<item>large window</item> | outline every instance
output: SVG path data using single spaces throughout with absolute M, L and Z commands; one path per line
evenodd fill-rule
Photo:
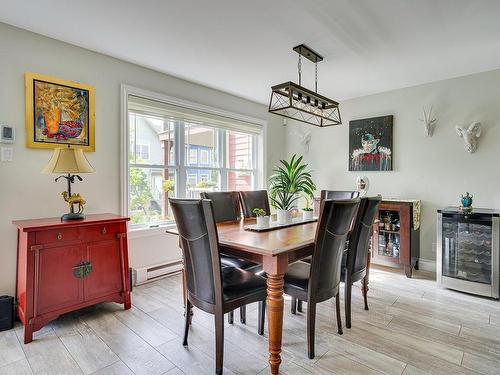
M 170 110 L 167 104 L 129 96 L 128 107 L 128 130 L 129 154 L 127 166 L 128 180 L 127 192 L 128 196 L 128 212 L 133 226 L 155 226 L 172 222 L 173 218 L 168 202 L 168 197 L 199 198 L 201 192 L 212 191 L 250 190 L 256 188 L 261 174 L 257 167 L 261 133 L 259 128 L 238 128 L 238 121 L 233 122 L 225 117 L 217 118 L 213 115 L 193 114 L 187 110 L 185 116 L 180 109 Z

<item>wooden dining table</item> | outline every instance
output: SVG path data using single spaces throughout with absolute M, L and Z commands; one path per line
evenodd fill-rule
M 312 222 L 261 232 L 246 230 L 244 226 L 254 224 L 256 219 L 243 219 L 239 221 L 217 223 L 219 243 L 225 254 L 233 255 L 260 263 L 267 275 L 267 307 L 269 354 L 269 363 L 272 374 L 278 374 L 281 361 L 282 336 L 284 303 L 284 276 L 288 269 L 288 265 L 307 256 L 312 254 L 317 222 Z M 177 234 L 177 229 L 168 229 L 166 233 Z

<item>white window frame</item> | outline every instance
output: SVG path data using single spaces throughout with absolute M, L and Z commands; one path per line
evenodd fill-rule
M 166 95 L 128 85 L 121 84 L 121 136 L 120 177 L 121 183 L 120 202 L 121 215 L 128 216 L 129 184 L 129 163 L 128 159 L 129 141 L 129 114 L 128 99 L 130 95 L 139 97 L 202 112 L 209 114 L 228 118 L 253 124 L 261 128 L 260 136 L 255 137 L 253 156 L 253 164 L 255 173 L 253 173 L 253 184 L 256 189 L 264 188 L 264 178 L 267 174 L 266 156 L 267 136 L 267 121 L 265 120 L 240 114 L 180 99 Z M 185 147 L 184 132 L 178 131 L 175 141 L 177 145 L 183 145 L 175 148 L 176 166 L 169 166 L 169 170 L 176 170 L 176 192 L 186 191 L 185 183 L 187 179 L 179 178 L 180 173 L 185 173 L 189 166 L 184 166 L 185 160 Z M 224 162 L 217 170 L 221 172 L 220 179 L 221 186 L 227 186 L 228 171 L 240 171 L 235 169 L 229 169 Z M 224 156 L 226 144 L 224 137 L 227 132 L 218 132 L 220 136 L 219 161 L 225 160 Z M 145 225 L 142 226 L 134 226 L 133 231 L 138 230 L 143 231 L 150 230 L 152 235 L 158 233 L 158 225 L 149 226 Z M 211 170 L 215 168 L 198 168 L 194 168 Z

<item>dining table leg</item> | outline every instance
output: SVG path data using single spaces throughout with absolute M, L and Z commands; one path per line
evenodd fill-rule
M 272 375 L 279 374 L 279 368 L 281 361 L 281 356 L 283 323 L 284 301 L 283 295 L 284 291 L 284 276 L 288 267 L 288 259 L 286 253 L 284 255 L 266 258 L 264 260 L 264 270 L 267 275 L 267 298 L 266 302 L 267 306 L 268 325 L 269 357 L 269 363 Z

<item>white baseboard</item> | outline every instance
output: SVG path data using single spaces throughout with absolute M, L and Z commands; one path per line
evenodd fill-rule
M 420 258 L 419 258 L 418 262 L 419 270 L 427 271 L 435 273 L 436 271 L 436 262 L 435 260 L 431 260 Z

